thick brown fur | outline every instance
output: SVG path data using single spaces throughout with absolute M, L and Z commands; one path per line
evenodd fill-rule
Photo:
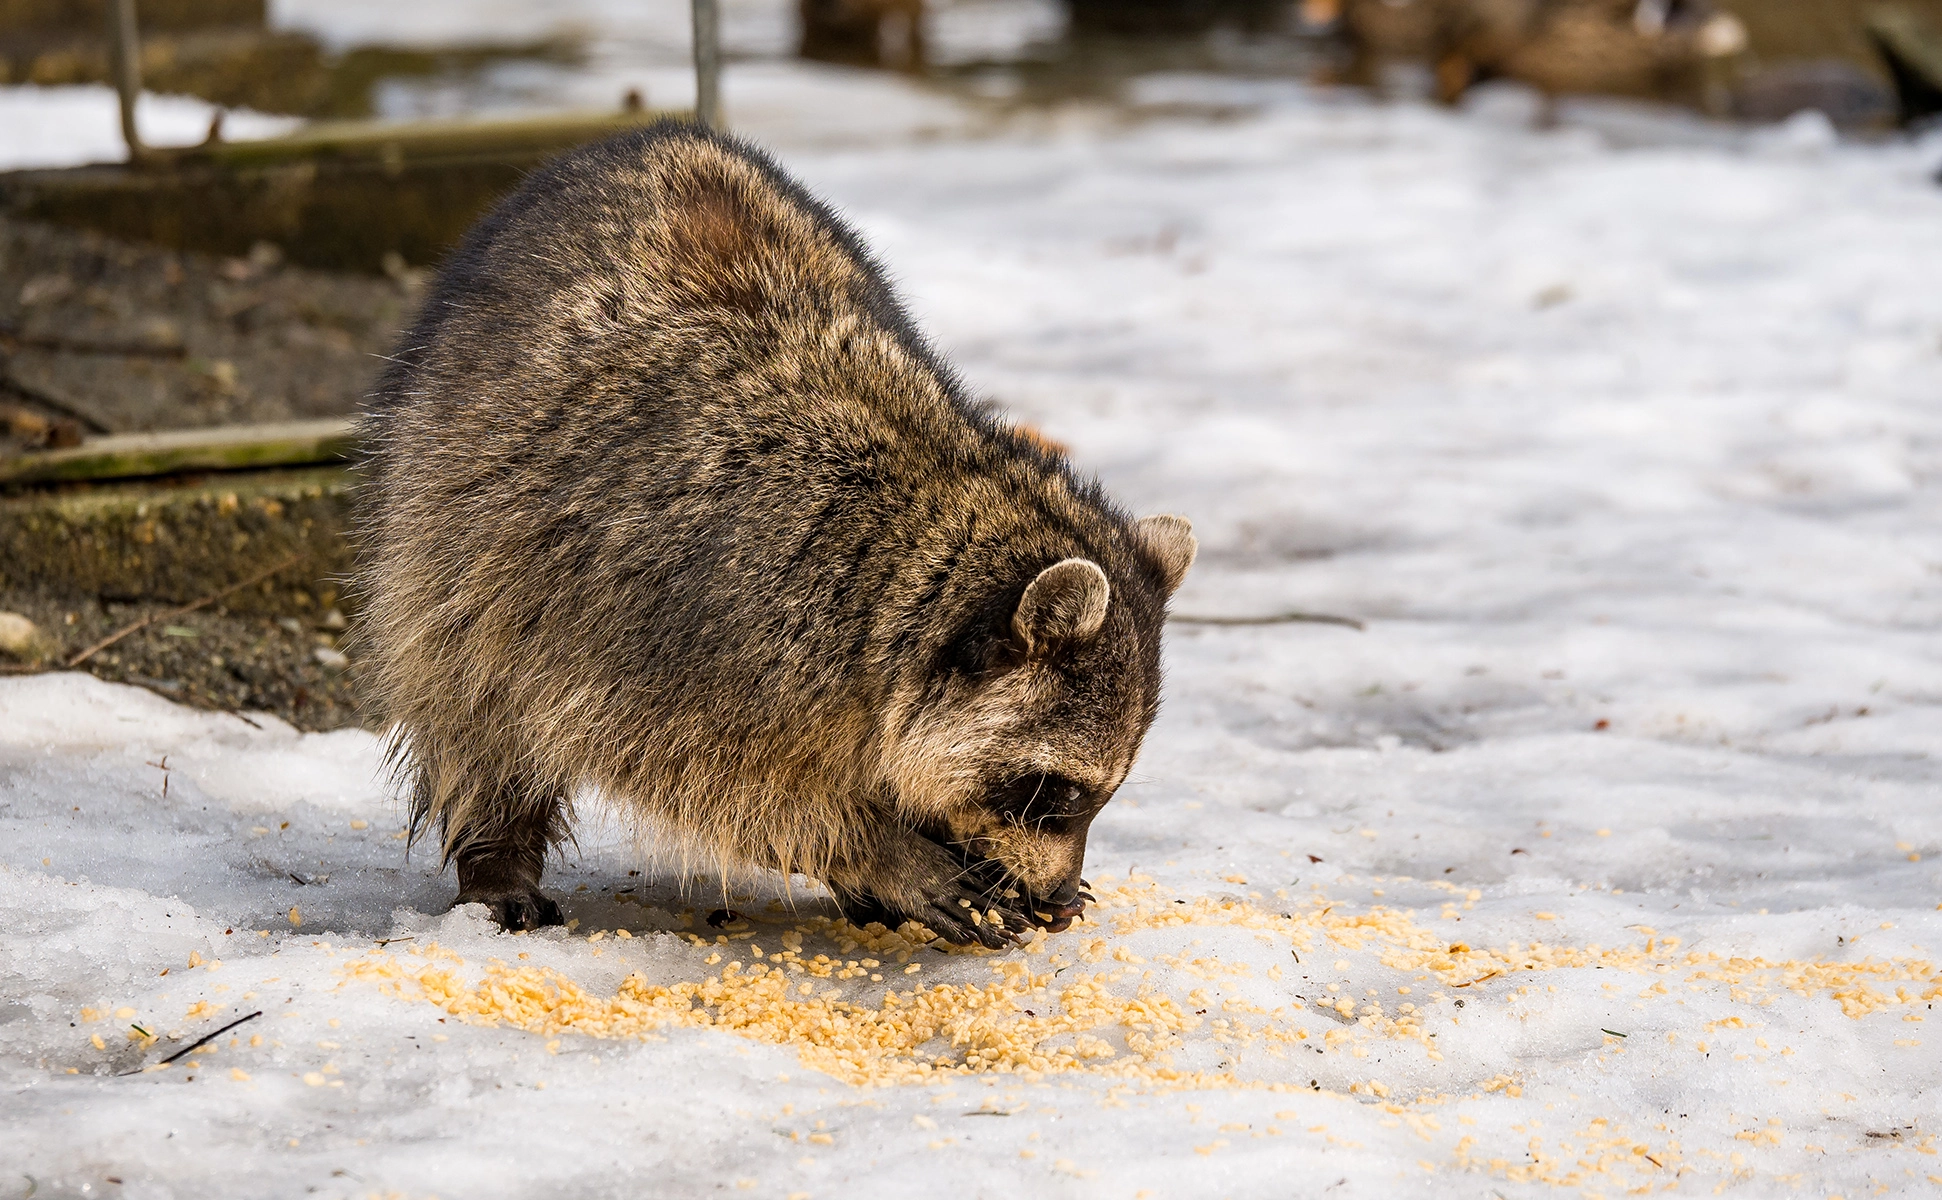
M 719 862 L 805 873 L 828 884 L 851 914 L 892 922 L 915 917 L 949 940 L 995 943 L 1035 922 L 1061 928 L 1077 911 L 1086 826 L 1124 778 L 1158 706 L 1164 604 L 1192 559 L 1193 539 L 1180 518 L 1128 519 L 1054 454 L 981 411 L 923 342 L 853 233 L 755 150 L 690 126 L 665 124 L 582 149 L 542 170 L 470 234 L 448 265 L 365 417 L 359 586 L 372 701 L 393 724 L 393 759 L 408 782 L 416 829 L 438 827 L 465 900 L 485 901 L 509 928 L 558 921 L 538 885 L 547 847 L 567 835 L 570 797 L 593 786 Z

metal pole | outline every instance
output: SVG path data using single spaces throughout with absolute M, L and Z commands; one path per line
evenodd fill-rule
M 144 152 L 136 122 L 136 104 L 141 90 L 140 67 L 140 51 L 135 0 L 111 0 L 107 7 L 113 78 L 118 95 L 121 128 L 131 161 L 140 159 Z
M 711 129 L 720 127 L 719 89 L 720 61 L 719 15 L 718 0 L 692 0 L 693 26 L 693 50 L 696 74 L 695 118 L 698 124 Z M 122 0 L 124 4 L 133 0 Z

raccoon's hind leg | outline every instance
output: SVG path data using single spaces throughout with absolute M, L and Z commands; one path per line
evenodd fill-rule
M 547 850 L 566 836 L 565 810 L 559 792 L 517 775 L 495 779 L 472 774 L 458 790 L 435 789 L 429 772 L 421 772 L 414 791 L 414 828 L 434 820 L 439 824 L 445 860 L 455 864 L 460 890 L 453 904 L 483 903 L 503 930 L 527 930 L 564 923 L 558 905 L 539 890 Z
M 454 854 L 460 891 L 453 904 L 484 903 L 502 929 L 510 931 L 565 924 L 558 904 L 540 891 L 539 882 L 549 841 L 544 831 L 551 818 L 543 817 L 508 829 L 491 842 L 474 842 Z

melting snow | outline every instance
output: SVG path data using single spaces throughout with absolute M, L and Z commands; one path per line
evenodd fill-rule
M 1933 1194 L 1937 1155 L 1942 716 L 1942 297 L 1941 142 L 1835 145 L 1809 128 L 1624 139 L 1580 124 L 1534 133 L 1485 105 L 1467 115 L 1223 84 L 1208 115 L 1177 78 L 1148 87 L 1168 107 L 1129 122 L 1079 114 L 980 134 L 837 149 L 773 129 L 791 166 L 858 220 L 966 377 L 1072 450 L 1136 508 L 1190 514 L 1204 550 L 1177 608 L 1194 617 L 1320 611 L 1368 624 L 1175 625 L 1166 706 L 1134 779 L 1094 829 L 1095 923 L 997 957 L 845 941 L 814 896 L 737 883 L 742 923 L 708 927 L 719 887 L 647 868 L 616 822 L 595 820 L 549 881 L 577 928 L 498 937 L 403 843 L 368 734 L 296 735 L 69 674 L 0 680 L 0 1185 L 37 1195 L 695 1195 L 1475 1195 L 1742 1187 L 1744 1194 Z M 138 1070 L 253 1011 L 263 1014 L 162 1070 Z

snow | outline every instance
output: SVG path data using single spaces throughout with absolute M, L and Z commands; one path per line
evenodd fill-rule
M 586 44 L 592 60 L 653 59 L 677 64 L 689 61 L 692 12 L 690 0 L 553 0 L 539 5 L 529 0 L 424 0 L 405 7 L 381 0 L 271 0 L 267 13 L 274 28 L 306 32 L 337 48 L 376 43 L 440 47 L 458 44 L 529 44 L 565 35 Z M 1057 0 L 932 0 L 926 7 L 926 42 L 932 63 L 1009 58 L 1064 31 L 1064 12 Z M 797 6 L 785 0 L 718 0 L 724 54 L 732 63 L 793 54 L 798 36 Z
M 0 170 L 30 167 L 61 167 L 126 160 L 126 147 L 121 134 L 116 92 L 106 85 L 0 86 Z M 218 107 L 192 97 L 143 93 L 137 101 L 136 125 L 146 144 L 157 147 L 192 145 L 203 141 Z M 274 116 L 239 108 L 224 110 L 224 136 L 231 140 L 250 140 L 283 134 L 300 123 L 294 118 Z
M 562 38 L 579 47 L 578 62 L 503 61 L 468 76 L 386 80 L 373 96 L 382 117 L 425 117 L 567 109 L 609 110 L 630 90 L 638 90 L 651 106 L 687 108 L 694 99 L 690 0 L 489 0 L 432 0 L 403 7 L 380 0 L 278 0 L 269 7 L 274 27 L 307 33 L 338 49 L 372 42 L 423 46 L 532 44 Z M 975 116 L 893 76 L 826 68 L 796 60 L 797 6 L 788 0 L 724 0 L 719 6 L 726 111 L 737 128 L 815 128 L 855 141 L 965 126 Z M 1055 0 L 933 0 L 926 8 L 926 54 L 933 65 L 1014 60 L 1063 31 L 1063 10 Z
M 703 981 L 806 923 L 801 954 L 863 960 L 815 933 L 823 902 L 761 879 L 733 883 L 751 937 L 696 946 L 722 885 L 657 867 L 599 804 L 548 882 L 577 928 L 495 936 L 422 852 L 407 859 L 372 737 L 199 712 L 74 674 L 0 679 L 0 1164 L 47 1195 L 129 1194 L 750 1195 L 1609 1195 L 1644 1186 L 1753 1195 L 1933 1195 L 1937 1180 L 1941 808 L 1942 500 L 1942 191 L 1931 182 L 1942 140 L 1841 144 L 1806 122 L 1754 133 L 1595 104 L 1535 133 L 1505 92 L 1458 114 L 1297 88 L 1148 79 L 1113 114 L 1081 109 L 843 144 L 784 112 L 749 128 L 860 225 L 967 379 L 1056 439 L 1136 509 L 1189 514 L 1203 553 L 1175 607 L 1189 616 L 1338 613 L 1368 625 L 1173 626 L 1167 702 L 1132 781 L 1094 828 L 1095 924 L 1004 955 L 921 953 L 814 986 L 874 1011 L 886 990 L 986 986 L 1020 963 L 1047 982 L 958 1027 L 977 1046 L 1080 1006 L 1073 980 L 1182 1014 L 1170 1083 L 1115 1019 L 1092 1031 L 1113 1053 L 1069 1072 L 942 1075 L 930 1082 L 856 1086 L 804 1040 L 670 1024 L 646 1040 L 468 1021 L 399 976 L 446 968 L 464 998 L 495 961 L 573 981 L 599 1010 L 632 973 L 651 988 Z M 130 1074 L 240 1015 L 264 1014 L 165 1070 Z

